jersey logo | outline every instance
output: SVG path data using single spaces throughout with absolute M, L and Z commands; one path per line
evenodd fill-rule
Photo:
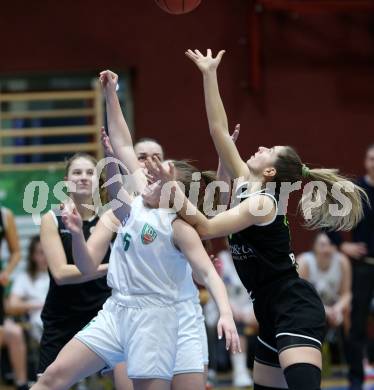
M 145 223 L 142 230 L 141 237 L 142 243 L 145 245 L 151 244 L 156 238 L 157 237 L 157 233 L 155 229 L 147 223 Z

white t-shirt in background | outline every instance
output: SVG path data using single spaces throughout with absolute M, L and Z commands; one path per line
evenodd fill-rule
M 49 276 L 47 271 L 43 272 L 39 272 L 33 280 L 28 273 L 24 272 L 18 275 L 15 279 L 12 286 L 11 293 L 30 303 L 34 303 L 43 305 L 47 295 L 49 287 Z M 42 309 L 38 309 L 30 312 L 30 322 L 32 327 L 31 331 L 34 338 L 39 341 L 41 337 L 43 328 L 41 317 L 41 313 Z

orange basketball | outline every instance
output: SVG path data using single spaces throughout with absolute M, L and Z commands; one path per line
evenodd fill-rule
M 201 2 L 201 0 L 155 0 L 156 4 L 162 9 L 168 13 L 177 15 L 180 14 L 184 14 L 190 12 L 196 8 L 198 7 Z

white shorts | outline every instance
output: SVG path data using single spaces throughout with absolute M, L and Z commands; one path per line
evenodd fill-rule
M 112 297 L 107 300 L 102 309 L 94 319 L 81 331 L 75 337 L 103 359 L 110 370 L 120 362 L 127 361 L 128 376 L 132 379 L 157 379 L 172 380 L 176 354 L 178 326 L 178 319 L 175 305 L 167 306 L 144 306 L 137 300 L 134 305 L 124 306 L 120 305 Z
M 178 302 L 176 305 L 179 321 L 178 337 L 177 352 L 174 370 L 174 374 L 189 373 L 201 373 L 204 371 L 203 352 L 200 324 L 198 320 L 196 311 L 195 304 L 192 300 L 185 300 L 187 301 Z
M 203 361 L 204 365 L 208 365 L 209 361 L 208 343 L 206 327 L 205 322 L 205 316 L 204 318 L 202 307 L 200 303 L 194 303 L 197 317 L 197 319 L 200 329 L 200 334 L 202 345 L 203 357 Z

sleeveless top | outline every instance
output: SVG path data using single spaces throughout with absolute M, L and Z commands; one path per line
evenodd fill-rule
M 276 282 L 284 278 L 298 277 L 295 258 L 291 248 L 289 225 L 286 215 L 278 215 L 278 206 L 279 194 L 273 195 L 262 190 L 248 195 L 242 194 L 238 196 L 242 199 L 262 193 L 263 195 L 268 196 L 273 200 L 276 206 L 276 213 L 272 221 L 266 224 L 258 225 L 252 225 L 239 232 L 229 235 L 229 242 L 230 249 L 236 270 L 243 284 L 253 298 L 260 290 L 267 287 L 271 283 Z
M 308 252 L 303 254 L 303 258 L 308 266 L 309 274 L 308 280 L 316 289 L 323 303 L 328 306 L 335 304 L 339 299 L 339 293 L 342 277 L 342 271 L 339 253 L 335 253 L 332 257 L 330 267 L 326 270 L 322 270 L 318 267 L 317 260 L 313 252 Z
M 98 312 L 111 293 L 106 281 L 106 275 L 94 280 L 76 284 L 57 285 L 52 275 L 49 270 L 50 278 L 50 284 L 45 304 L 42 313 L 42 319 L 45 321 L 56 319 L 65 319 L 71 316 L 78 316 L 83 313 L 91 313 Z M 57 215 L 55 211 L 51 210 L 57 226 L 59 236 L 60 236 L 68 264 L 75 264 L 72 253 L 72 239 L 70 231 L 63 224 L 61 216 Z M 87 241 L 99 219 L 97 215 L 88 220 L 84 220 L 82 230 Z M 110 252 L 109 248 L 102 263 L 108 263 Z
M 166 305 L 175 303 L 178 297 L 178 287 L 186 276 L 186 260 L 183 254 L 173 245 L 173 234 L 172 223 L 176 217 L 175 213 L 165 209 L 148 208 L 144 205 L 142 196 L 136 196 L 131 205 L 131 212 L 128 218 L 124 221 L 115 241 L 110 258 L 108 277 L 108 284 L 113 290 L 113 297 L 120 303 L 126 305 L 136 298 L 153 305 Z

